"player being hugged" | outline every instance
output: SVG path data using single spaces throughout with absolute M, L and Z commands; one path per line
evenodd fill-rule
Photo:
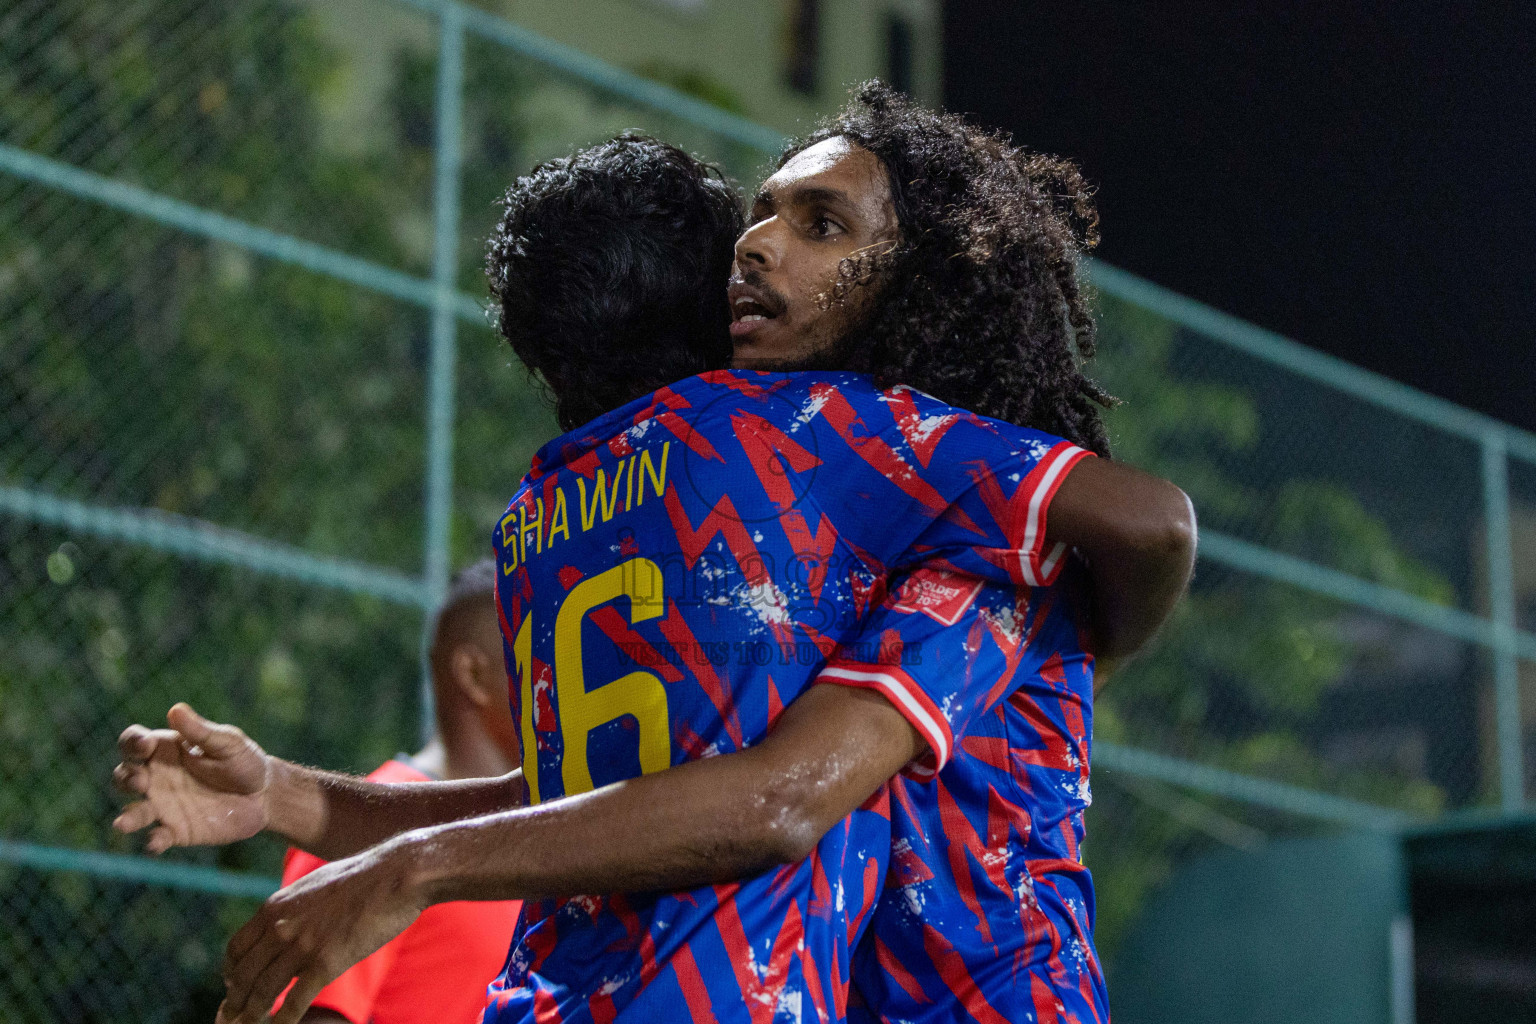
M 1188 576 L 1193 537 L 1189 505 L 1176 488 L 1084 452 L 1104 448 L 1095 389 L 1076 367 L 1092 340 L 1071 267 L 1080 237 L 1057 201 L 1060 164 L 1037 164 L 973 129 L 946 152 L 928 144 L 955 127 L 910 114 L 909 150 L 900 149 L 903 105 L 876 89 L 854 106 L 892 112 L 880 137 L 839 130 L 791 152 L 756 200 L 753 224 L 737 245 L 730 308 L 718 288 L 732 259 L 729 191 L 686 156 L 647 140 L 621 139 L 518 180 L 488 261 L 508 340 L 553 391 L 567 435 L 546 446 L 496 531 L 504 636 L 524 745 L 524 770 L 496 783 L 374 787 L 255 754 L 261 769 L 241 775 L 243 833 L 270 827 L 318 854 L 348 856 L 276 895 L 229 945 L 227 1019 L 259 1019 L 288 979 L 299 979 L 279 1019 L 292 1021 L 320 983 L 400 930 L 424 904 L 462 898 L 532 900 L 488 1015 L 495 1020 L 840 1019 L 845 1013 L 851 954 L 878 900 L 893 846 L 886 781 L 904 772 L 909 796 L 942 801 L 936 782 L 972 753 L 965 734 L 1018 690 L 1006 669 L 954 673 L 923 646 L 974 628 L 977 614 L 1029 613 L 1031 591 L 1052 590 L 1073 546 L 1084 554 L 1093 587 L 1070 636 L 1104 657 L 1132 652 L 1167 614 Z M 135 733 L 125 741 L 125 786 L 149 798 L 124 813 L 125 829 L 161 821 L 161 845 L 238 837 L 176 812 L 186 773 Z M 1000 233 L 953 214 L 997 201 L 1000 184 L 1030 213 Z M 793 371 L 696 373 L 716 358 L 731 317 L 736 362 Z M 967 879 L 937 860 L 926 868 L 963 901 Z M 915 969 L 957 978 L 939 943 Z M 940 400 L 956 398 L 1047 432 L 987 419 Z M 1059 726 L 1076 737 L 1086 771 L 1086 718 Z M 1023 838 L 1005 827 L 986 840 L 1009 847 Z M 1010 631 L 1014 651 L 1030 649 L 1027 632 Z M 891 307 L 916 323 L 888 323 Z

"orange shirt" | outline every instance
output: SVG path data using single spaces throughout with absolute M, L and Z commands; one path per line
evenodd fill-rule
M 355 1024 L 469 1024 L 480 1020 L 487 1001 L 487 987 L 504 967 L 521 902 L 464 902 L 441 903 L 428 908 L 403 932 L 321 990 L 312 1005 L 337 1012 Z M 368 776 L 371 781 L 391 783 L 429 780 L 429 776 L 401 761 L 393 759 Z M 285 857 L 282 883 L 286 886 L 326 862 L 298 849 L 290 849 Z

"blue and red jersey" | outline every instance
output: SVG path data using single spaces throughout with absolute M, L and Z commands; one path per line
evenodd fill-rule
M 962 710 L 983 701 L 922 686 L 901 662 L 923 657 L 921 640 L 903 644 L 896 672 L 861 677 L 861 665 L 890 662 L 868 647 L 902 635 L 900 623 L 866 634 L 863 617 L 885 606 L 891 581 L 921 564 L 1017 586 L 1048 579 L 1064 555 L 1044 545 L 1042 509 L 1077 450 L 1053 437 L 987 420 L 904 388 L 882 391 L 857 374 L 723 371 L 685 379 L 545 445 L 495 532 L 498 597 L 530 800 L 536 803 L 758 743 L 782 709 L 818 678 L 882 691 L 929 740 L 931 764 L 910 766 L 914 777 L 928 777 L 953 755 Z M 488 1021 L 658 1020 L 688 1015 L 695 1021 L 839 1020 L 845 1015 L 851 951 L 868 920 L 892 851 L 890 807 L 883 791 L 825 836 L 807 860 L 734 883 L 675 893 L 606 895 L 527 903 L 504 975 L 493 987 Z
M 1078 629 L 1076 578 L 1016 589 L 921 567 L 897 582 L 890 597 L 866 619 L 866 631 L 888 630 L 892 638 L 861 664 L 853 651 L 824 673 L 900 674 L 968 709 L 952 722 L 956 750 L 952 759 L 928 779 L 901 774 L 889 785 L 893 847 L 882 896 L 855 955 L 854 996 L 849 1021 L 924 1024 L 1109 1024 L 1107 997 L 1093 942 L 1094 893 L 1081 853 L 1089 788 L 1093 663 Z M 901 665 L 904 643 L 922 643 L 922 663 Z M 1065 572 L 1083 572 L 1075 562 Z

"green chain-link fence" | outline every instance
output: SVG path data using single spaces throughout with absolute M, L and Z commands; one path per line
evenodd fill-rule
M 453 565 L 483 553 L 490 526 L 553 423 L 483 317 L 479 256 L 500 187 L 535 161 L 634 127 L 713 157 L 749 185 L 778 148 L 776 134 L 461 5 L 433 0 L 375 0 L 365 42 L 349 48 L 328 23 L 337 8 L 273 0 L 13 0 L 0 7 L 0 904 L 0 1021 L 211 1020 L 223 939 L 272 885 L 280 850 L 268 841 L 152 861 L 112 834 L 107 775 L 123 723 L 155 720 L 178 698 L 245 727 L 276 753 L 362 772 L 415 741 L 424 718 L 418 657 L 423 618 Z M 1101 882 L 1100 940 L 1109 958 L 1145 898 L 1181 859 L 1215 846 L 1254 847 L 1272 836 L 1345 826 L 1379 828 L 1483 805 L 1521 807 L 1535 758 L 1519 691 L 1536 684 L 1536 438 L 1331 360 L 1103 265 L 1093 266 L 1105 324 L 1100 374 L 1127 402 L 1112 418 L 1119 453 L 1184 485 L 1202 513 L 1202 557 L 1192 595 L 1154 654 L 1113 683 L 1099 706 L 1089 856 Z

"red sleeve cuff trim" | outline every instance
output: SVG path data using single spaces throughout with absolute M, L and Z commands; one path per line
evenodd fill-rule
M 1021 578 L 1025 586 L 1051 586 L 1059 572 L 1068 549 L 1066 545 L 1058 542 L 1045 550 L 1046 514 L 1050 503 L 1072 466 L 1085 457 L 1092 457 L 1093 453 L 1067 442 L 1061 442 L 1052 448 L 1030 473 L 1021 487 L 1021 494 L 1029 496 L 1019 554 Z
M 950 758 L 953 747 L 953 739 L 949 724 L 929 697 L 903 672 L 888 666 L 855 666 L 843 664 L 826 666 L 818 676 L 817 682 L 830 682 L 875 690 L 885 697 L 927 741 L 935 763 L 920 773 L 925 776 L 942 768 Z

